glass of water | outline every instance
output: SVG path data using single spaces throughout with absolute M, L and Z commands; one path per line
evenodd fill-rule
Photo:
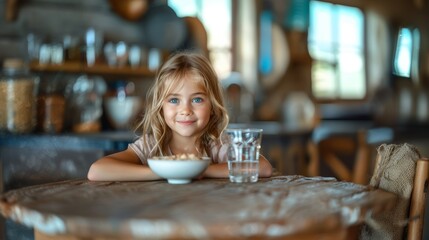
M 229 175 L 230 181 L 235 183 L 256 182 L 258 181 L 259 158 L 259 154 L 261 145 L 262 135 L 262 129 L 226 129 L 224 137 L 225 144 L 228 144 L 228 163 Z

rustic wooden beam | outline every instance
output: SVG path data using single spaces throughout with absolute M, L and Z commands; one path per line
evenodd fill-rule
M 5 12 L 6 10 L 5 17 L 6 21 L 12 21 L 16 19 L 16 15 L 18 3 L 18 0 L 6 0 L 6 7 Z

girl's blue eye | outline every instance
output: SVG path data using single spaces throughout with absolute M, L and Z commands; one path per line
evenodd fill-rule
M 193 100 L 194 103 L 199 103 L 203 102 L 203 99 L 199 97 L 195 98 Z
M 180 101 L 176 98 L 172 98 L 167 101 L 170 103 L 177 103 Z

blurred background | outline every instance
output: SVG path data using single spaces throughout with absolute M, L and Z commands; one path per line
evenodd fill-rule
M 135 130 L 135 125 L 142 117 L 147 89 L 152 83 L 157 69 L 172 52 L 183 50 L 197 51 L 208 57 L 213 65 L 223 86 L 232 127 L 256 127 L 264 129 L 263 152 L 279 173 L 334 176 L 340 179 L 366 184 L 371 176 L 377 147 L 383 143 L 410 143 L 416 145 L 423 156 L 429 156 L 429 27 L 428 2 L 421 0 L 173 0 L 0 0 L 0 139 L 1 191 L 39 183 L 74 178 L 84 178 L 91 163 L 103 155 L 123 149 L 141 133 Z M 6 221 L 1 228 L 5 239 L 32 239 L 31 231 Z

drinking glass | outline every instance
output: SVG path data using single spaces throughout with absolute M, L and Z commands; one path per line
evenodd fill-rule
M 228 161 L 229 177 L 230 181 L 235 183 L 256 182 L 258 181 L 259 157 L 263 129 L 225 129 L 225 135 L 224 139 L 228 145 L 228 149 L 227 153 Z

